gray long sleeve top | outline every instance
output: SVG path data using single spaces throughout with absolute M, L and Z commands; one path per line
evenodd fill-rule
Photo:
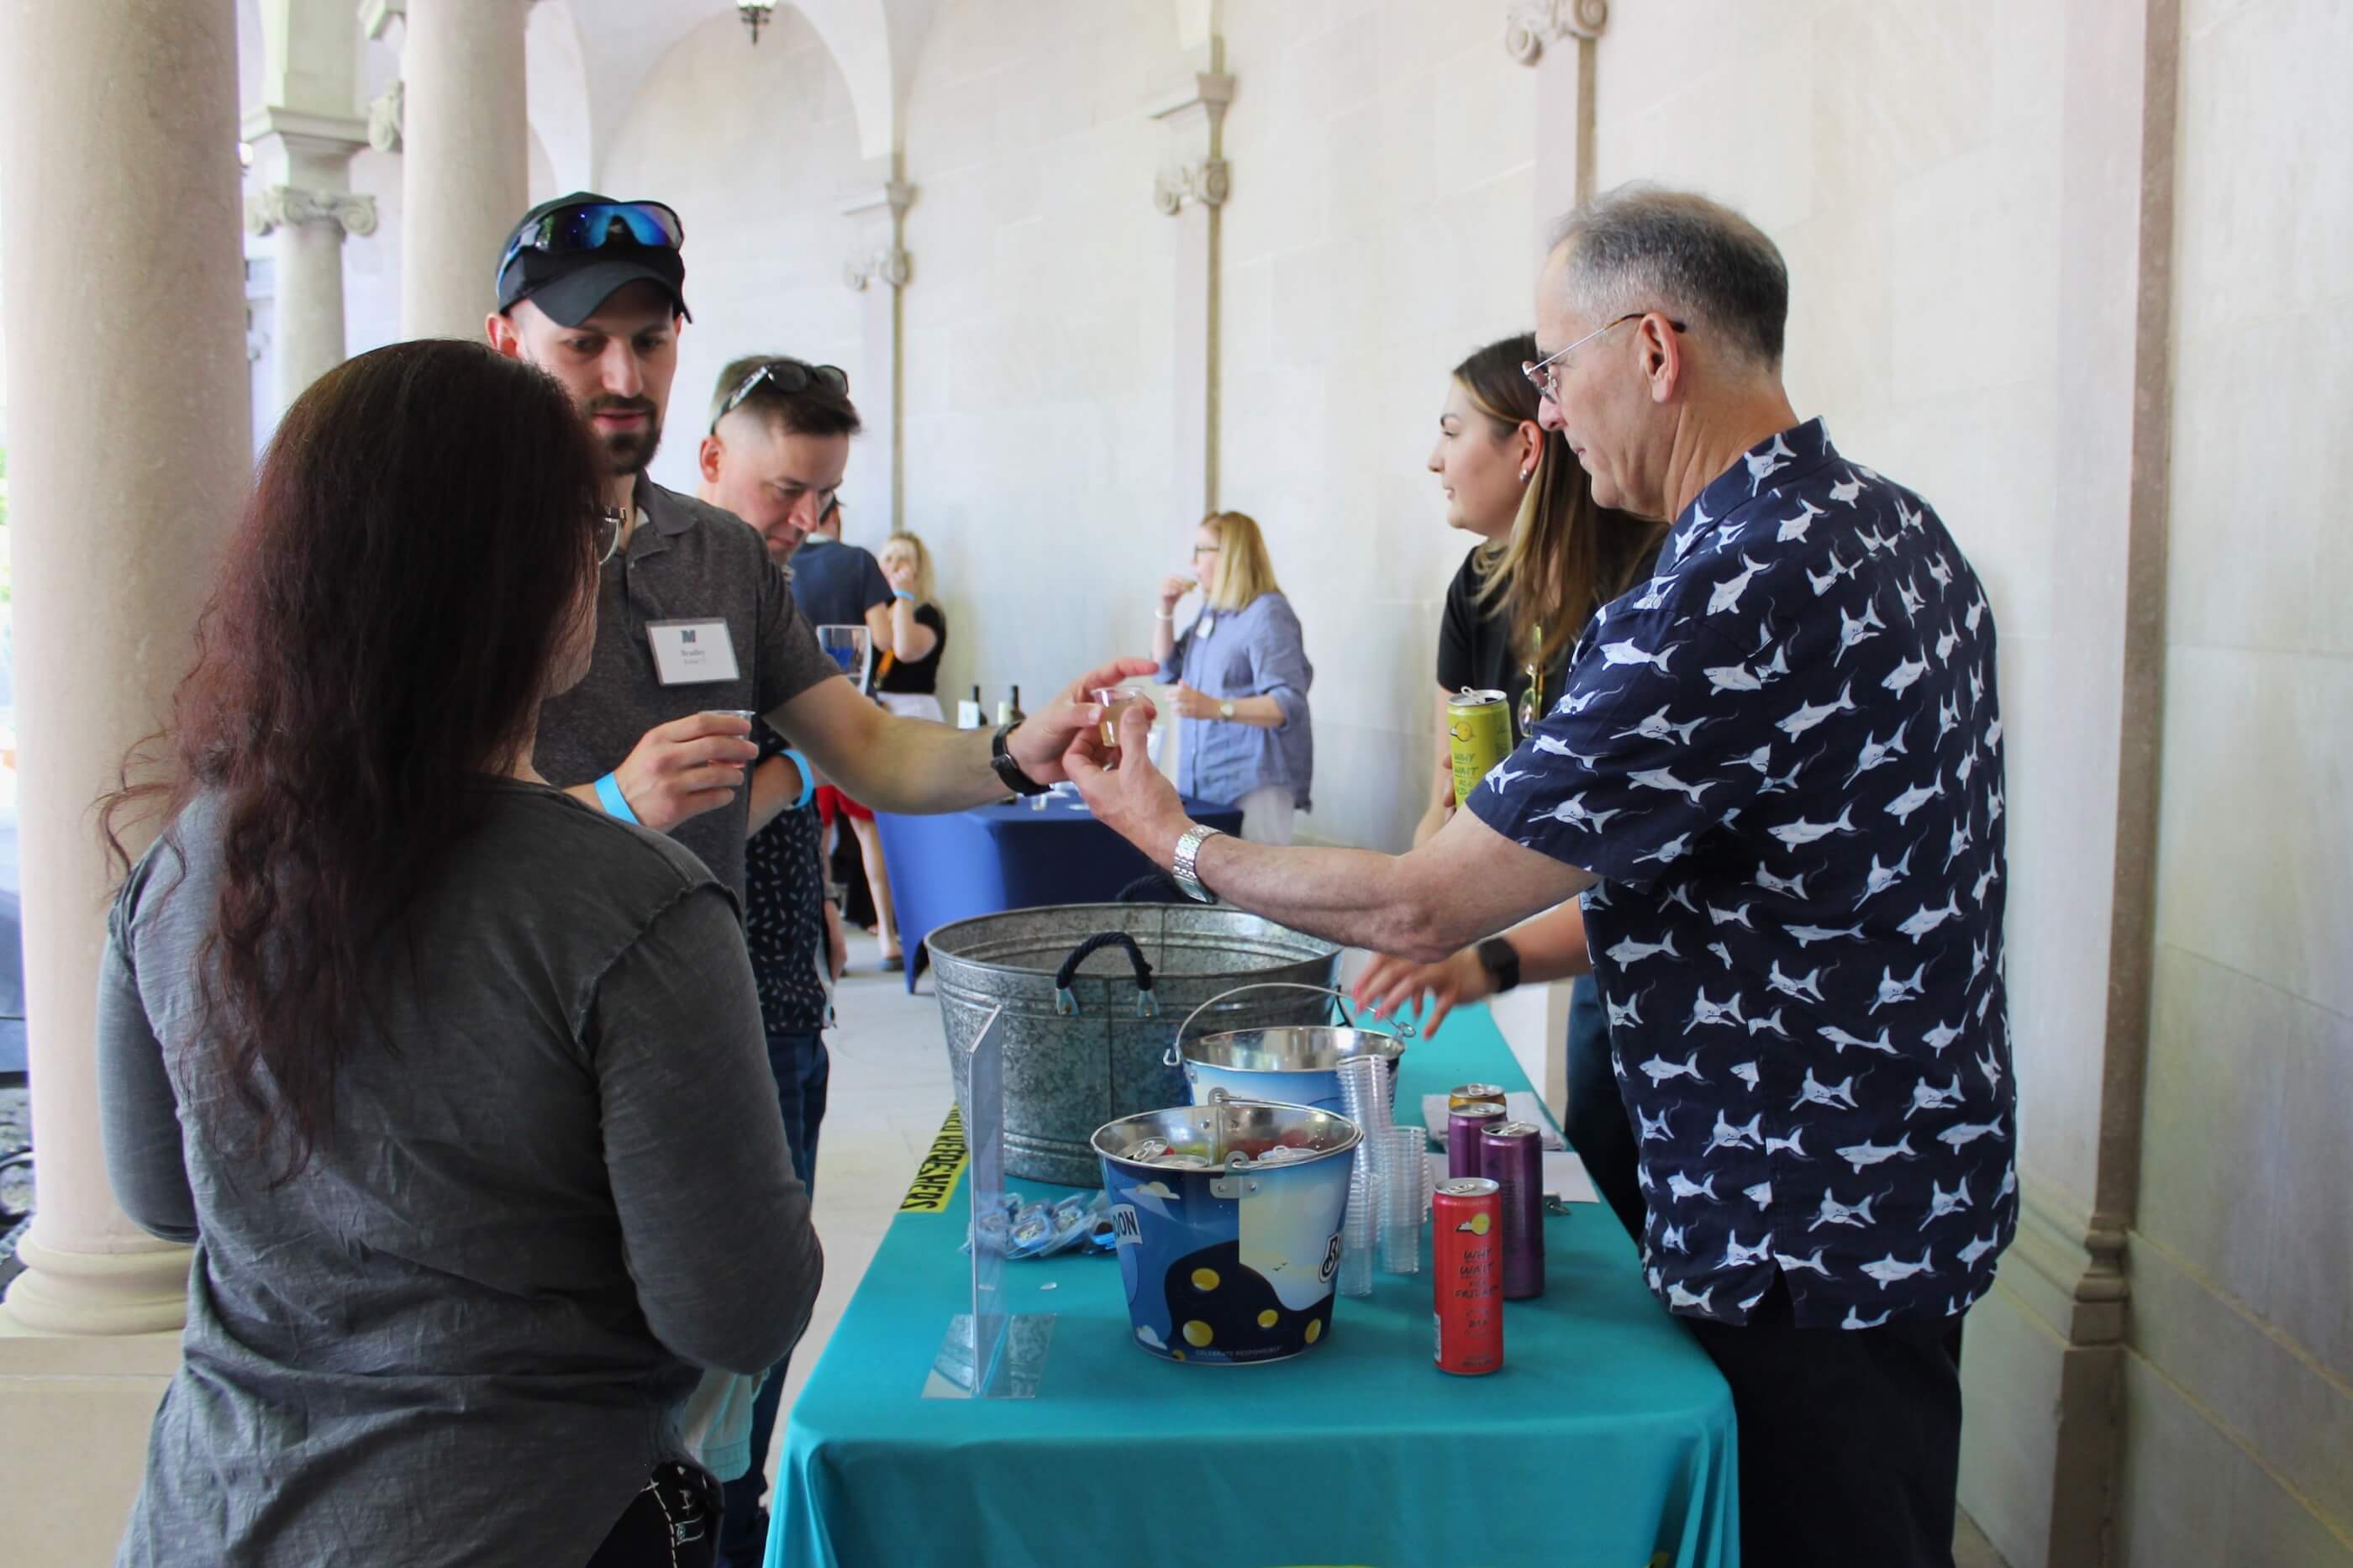
M 741 931 L 730 897 L 688 851 L 543 788 L 489 781 L 498 804 L 414 909 L 408 940 L 372 961 L 382 981 L 370 1022 L 344 1044 L 332 1131 L 305 1172 L 278 1187 L 246 1150 L 250 1124 L 220 1065 L 221 1041 L 196 1027 L 195 970 L 217 893 L 217 811 L 199 799 L 128 878 L 114 907 L 100 982 L 98 1053 L 108 1163 L 124 1211 L 153 1234 L 195 1243 L 184 1363 L 157 1412 L 142 1489 L 117 1560 L 124 1564 L 558 1563 L 585 1562 L 660 1459 L 679 1456 L 675 1413 L 703 1366 L 755 1373 L 782 1357 L 805 1329 L 822 1271 L 807 1194 L 789 1165 Z

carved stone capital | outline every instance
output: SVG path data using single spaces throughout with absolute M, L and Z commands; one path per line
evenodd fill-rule
M 844 264 L 844 281 L 851 289 L 862 291 L 871 283 L 878 282 L 894 289 L 903 288 L 911 277 L 911 257 L 903 247 L 896 244 L 889 244 L 853 257 Z
M 348 235 L 365 237 L 376 230 L 377 217 L 374 197 L 347 192 L 309 190 L 280 184 L 266 186 L 249 193 L 246 204 L 246 226 L 249 234 L 264 237 L 279 227 L 311 223 L 332 224 Z
M 1536 65 L 1546 45 L 1572 37 L 1586 41 L 1599 38 L 1607 24 L 1609 0 L 1513 0 L 1505 23 L 1504 47 L 1512 58 L 1521 65 Z
M 380 152 L 395 154 L 402 150 L 404 140 L 405 82 L 396 77 L 367 107 L 367 138 L 370 145 Z
M 1154 197 L 1155 208 L 1166 216 L 1176 216 L 1187 199 L 1210 207 L 1222 205 L 1229 193 L 1230 174 L 1229 162 L 1213 156 L 1189 164 L 1166 166 L 1156 174 Z

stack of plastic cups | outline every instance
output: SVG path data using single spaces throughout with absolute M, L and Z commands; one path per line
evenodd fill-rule
M 1343 1235 L 1343 1251 L 1337 1288 L 1343 1296 L 1360 1297 L 1371 1294 L 1374 1249 L 1378 1233 L 1376 1177 L 1379 1136 L 1388 1130 L 1389 1115 L 1380 1079 L 1383 1068 L 1370 1058 L 1352 1058 L 1338 1068 L 1345 1113 L 1359 1127 L 1362 1136 L 1354 1158 Z
M 1388 1152 L 1379 1205 L 1381 1254 L 1383 1269 L 1393 1274 L 1419 1274 L 1420 1268 L 1420 1237 L 1428 1167 L 1424 1152 L 1426 1131 L 1418 1125 L 1388 1128 L 1383 1137 Z

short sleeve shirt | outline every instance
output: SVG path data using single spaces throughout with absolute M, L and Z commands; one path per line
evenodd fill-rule
M 636 499 L 645 516 L 629 541 L 602 569 L 595 651 L 588 674 L 578 686 L 543 706 L 533 764 L 558 788 L 593 782 L 625 761 L 648 730 L 698 712 L 731 709 L 769 714 L 839 669 L 820 650 L 759 535 L 730 512 L 640 479 Z M 734 679 L 687 685 L 662 685 L 653 657 L 648 625 L 669 620 L 723 621 L 738 672 Z M 746 788 L 723 805 L 679 824 L 669 837 L 693 852 L 740 902 L 744 893 L 744 853 L 749 805 Z
M 1651 579 L 1604 608 L 1578 642 L 1563 699 L 1467 803 L 1496 831 L 1600 878 L 1585 897 L 1587 927 L 1647 1195 L 1646 1277 L 1672 1310 L 1738 1324 L 1780 1277 L 1802 1325 L 1855 1327 L 1960 1312 L 1983 1291 L 2016 1224 L 2015 1111 L 2003 974 L 2004 784 L 1993 619 L 1978 579 L 1933 510 L 1915 494 L 1839 456 L 1819 420 L 1781 433 L 1734 463 L 1678 518 Z
M 791 590 L 805 616 L 814 625 L 863 625 L 866 610 L 892 601 L 893 592 L 875 556 L 862 547 L 812 535 L 792 555 Z

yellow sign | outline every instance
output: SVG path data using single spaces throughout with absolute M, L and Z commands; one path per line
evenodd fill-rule
M 967 1151 L 959 1112 L 952 1107 L 897 1211 L 901 1213 L 937 1214 L 945 1211 L 967 1164 Z

